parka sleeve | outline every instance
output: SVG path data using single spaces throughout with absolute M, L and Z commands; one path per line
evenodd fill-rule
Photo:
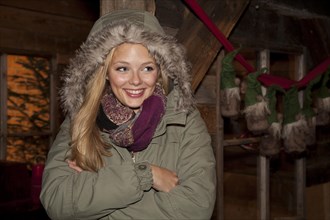
M 42 203 L 50 218 L 63 220 L 68 219 L 97 219 L 107 215 L 118 209 L 126 207 L 130 204 L 137 202 L 143 197 L 143 189 L 141 189 L 139 179 L 135 170 L 133 162 L 125 161 L 120 164 L 113 164 L 110 166 L 102 168 L 98 173 L 85 171 L 79 173 L 70 168 L 65 160 L 66 156 L 70 149 L 69 145 L 70 141 L 69 125 L 69 121 L 67 118 L 62 125 L 60 130 L 48 154 L 47 160 L 43 176 L 42 190 L 40 197 Z
M 161 207 L 162 212 L 166 214 L 171 219 L 210 219 L 212 215 L 216 197 L 216 180 L 215 159 L 211 144 L 211 140 L 205 124 L 198 111 L 196 110 L 188 116 L 186 125 L 182 132 L 178 132 L 181 136 L 180 147 L 180 155 L 178 159 L 178 167 L 177 171 L 180 182 L 178 186 L 177 186 L 168 193 L 162 192 L 155 193 L 155 201 L 158 207 Z

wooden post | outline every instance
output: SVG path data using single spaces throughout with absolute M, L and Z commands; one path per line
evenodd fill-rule
M 0 123 L 1 121 L 0 128 L 0 160 L 5 160 L 6 158 L 7 134 L 7 103 L 6 105 L 7 99 L 7 68 L 7 54 L 4 54 L 0 56 L 0 82 L 2 86 L 1 85 L 0 92 L 1 96 L 0 103 L 1 108 L 0 113 Z
M 305 198 L 306 176 L 306 161 L 305 157 L 303 157 L 295 160 L 295 177 L 296 185 L 295 183 L 296 189 L 296 213 L 298 218 L 304 219 L 306 218 L 305 205 Z M 298 56 L 297 57 L 297 73 L 298 81 L 306 75 L 305 61 L 305 57 L 303 53 L 302 55 Z M 299 91 L 299 97 L 300 107 L 304 106 L 303 105 L 303 91 Z
M 221 63 L 224 56 L 224 49 L 219 53 L 215 62 L 216 68 L 216 123 L 216 145 L 215 154 L 216 160 L 217 182 L 217 197 L 215 209 L 216 211 L 216 220 L 224 220 L 224 189 L 223 191 L 224 185 L 224 173 L 223 169 L 224 163 L 224 144 L 223 146 L 224 138 L 224 129 L 223 120 L 220 109 L 220 86 L 222 63 Z
M 100 15 L 103 15 L 111 12 L 116 10 L 127 9 L 139 9 L 147 11 L 153 14 L 155 14 L 156 7 L 155 0 L 100 0 Z
M 49 148 L 53 142 L 55 138 L 56 132 L 56 128 L 60 127 L 59 126 L 56 112 L 58 108 L 57 91 L 57 87 L 56 82 L 58 82 L 57 79 L 56 73 L 58 72 L 57 67 L 58 67 L 57 63 L 57 59 L 55 59 L 54 57 L 49 61 L 51 62 L 50 66 L 52 71 L 50 73 L 50 127 L 51 135 L 49 139 Z
M 269 160 L 266 156 L 259 155 L 258 158 L 258 179 L 258 195 L 259 219 L 262 220 L 266 220 L 270 219 L 270 213 L 269 186 Z M 260 68 L 266 67 L 269 68 L 269 50 L 264 50 L 260 52 Z M 263 87 L 262 88 L 263 96 L 266 92 L 266 89 L 267 88 Z

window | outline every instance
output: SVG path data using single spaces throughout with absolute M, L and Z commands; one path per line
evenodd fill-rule
M 51 101 L 52 93 L 51 61 L 48 57 L 26 55 L 6 54 L 2 54 L 0 66 L 1 68 L 1 79 L 0 83 L 1 89 L 0 104 L 1 108 L 0 113 L 1 126 L 0 159 L 10 161 L 22 162 L 31 165 L 39 158 L 45 158 L 48 151 L 49 145 L 52 140 L 52 126 L 51 119 L 52 105 Z

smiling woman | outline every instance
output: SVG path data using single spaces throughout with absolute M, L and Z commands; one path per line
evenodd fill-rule
M 65 72 L 65 81 L 60 93 L 67 116 L 55 141 L 49 152 L 43 177 L 41 200 L 51 219 L 194 219 L 207 219 L 211 218 L 215 201 L 216 178 L 215 173 L 215 160 L 211 144 L 211 140 L 204 122 L 195 106 L 190 83 L 190 66 L 186 59 L 183 47 L 172 36 L 166 35 L 155 17 L 148 12 L 136 10 L 119 10 L 103 16 L 95 23 L 86 41 L 81 47 Z M 173 89 L 168 92 L 168 80 L 173 81 Z

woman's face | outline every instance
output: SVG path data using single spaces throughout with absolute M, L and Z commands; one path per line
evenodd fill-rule
M 108 77 L 113 92 L 119 101 L 124 105 L 136 110 L 140 108 L 144 100 L 151 96 L 155 88 L 158 77 L 158 68 L 154 59 L 143 45 L 139 44 L 134 44 L 124 43 L 117 47 L 114 52 L 112 59 L 110 62 L 108 70 Z

